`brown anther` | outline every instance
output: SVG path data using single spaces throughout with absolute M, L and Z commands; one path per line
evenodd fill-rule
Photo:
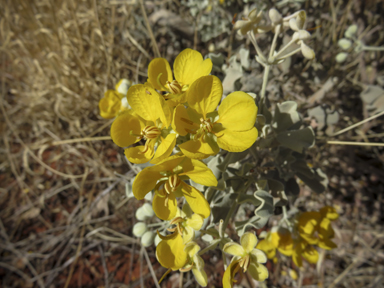
M 151 95 L 153 95 L 149 92 L 151 91 L 146 90 L 146 94 Z
M 170 223 L 172 225 L 179 223 L 185 220 L 181 217 L 177 217 L 173 219 Z
M 180 94 L 182 91 L 182 86 L 177 82 L 179 81 L 174 80 L 171 82 L 167 81 L 166 84 L 167 88 L 169 89 L 171 93 L 176 94 Z
M 179 271 L 183 272 L 187 272 L 189 271 L 193 268 L 192 264 L 190 267 L 186 268 L 180 268 Z
M 188 119 L 182 118 L 180 118 L 180 120 L 190 125 L 193 125 L 194 123 L 194 122 Z
M 155 126 L 147 126 L 142 130 L 141 134 L 147 139 L 154 139 L 158 137 L 161 133 L 161 130 Z

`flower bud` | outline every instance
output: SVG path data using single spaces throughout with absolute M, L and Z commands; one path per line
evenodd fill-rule
M 297 26 L 299 29 L 303 29 L 305 24 L 306 18 L 306 12 L 304 10 L 299 12 L 296 18 L 296 22 Z
M 147 217 L 148 218 L 150 218 L 154 216 L 154 212 L 152 207 L 153 206 L 148 203 L 146 203 L 142 206 L 143 210 L 143 211 Z
M 122 79 L 116 84 L 115 88 L 117 92 L 125 96 L 126 96 L 129 88 L 132 84 L 132 82 L 126 79 Z
M 131 107 L 130 106 L 126 97 L 123 97 L 121 100 L 121 105 L 122 107 L 127 109 Z
M 304 30 L 300 30 L 296 33 L 298 33 L 298 36 L 299 40 L 304 40 L 309 39 L 311 35 L 308 31 Z
M 310 60 L 314 59 L 315 58 L 315 54 L 313 49 L 312 49 L 303 42 L 301 44 L 301 51 L 304 57 Z
M 147 230 L 147 226 L 146 224 L 142 222 L 139 222 L 135 224 L 133 228 L 133 235 L 137 237 L 142 237 L 143 235 Z
M 346 50 L 347 50 L 352 46 L 352 42 L 349 40 L 345 38 L 343 38 L 338 41 L 338 45 L 341 49 Z
M 269 17 L 274 24 L 280 23 L 282 20 L 282 15 L 275 9 L 273 8 L 269 10 Z
M 156 247 L 160 242 L 161 241 L 163 240 L 156 234 L 155 238 L 154 239 L 154 243 Z
M 352 24 L 354 25 L 349 26 L 345 32 L 344 36 L 348 38 L 352 38 L 356 35 L 358 27 L 356 24 Z
M 343 63 L 346 59 L 348 55 L 348 53 L 342 52 L 338 54 L 337 54 L 335 59 L 337 59 L 335 60 L 339 63 Z
M 298 26 L 295 18 L 293 18 L 289 20 L 289 24 L 290 28 L 294 31 L 299 31 L 299 27 Z
M 155 233 L 151 231 L 148 231 L 144 233 L 141 238 L 141 243 L 144 247 L 148 247 L 152 245 L 154 241 L 155 235 Z

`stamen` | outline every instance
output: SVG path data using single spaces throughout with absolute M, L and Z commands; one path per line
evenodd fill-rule
M 188 119 L 182 118 L 180 118 L 182 121 L 190 125 L 196 124 L 194 122 Z
M 177 82 L 179 81 L 174 80 L 171 82 L 167 81 L 166 84 L 166 85 L 173 94 L 180 94 L 182 91 L 182 86 Z
M 177 224 L 177 229 L 180 235 L 182 235 L 182 229 L 180 223 Z
M 179 271 L 183 272 L 187 272 L 189 271 L 193 268 L 192 264 L 190 267 L 186 268 L 180 268 Z

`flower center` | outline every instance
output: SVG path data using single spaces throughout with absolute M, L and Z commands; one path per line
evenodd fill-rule
M 212 132 L 213 125 L 210 119 L 208 118 L 209 119 L 200 118 L 200 129 L 201 129 L 206 132 Z
M 242 269 L 243 267 L 243 272 L 246 272 L 250 264 L 250 258 L 249 254 L 247 254 L 240 260 L 239 265 Z
M 161 133 L 160 129 L 155 126 L 147 126 L 142 130 L 141 135 L 146 139 L 154 139 L 158 137 Z
M 165 182 L 164 187 L 164 188 L 168 195 L 169 194 L 175 192 L 180 185 L 181 185 L 181 181 L 179 177 L 177 175 L 173 174 L 170 177 L 169 175 L 168 181 Z
M 180 85 L 180 83 L 176 80 L 171 81 L 173 82 L 167 81 L 165 86 L 166 86 L 171 93 L 176 94 L 180 94 L 182 91 L 182 85 Z

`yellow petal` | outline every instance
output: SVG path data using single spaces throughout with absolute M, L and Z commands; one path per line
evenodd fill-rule
M 187 254 L 184 250 L 184 246 L 183 241 L 181 235 L 177 233 L 174 238 L 168 240 L 164 240 L 159 243 L 156 249 L 156 256 L 160 264 L 164 267 L 169 269 L 176 270 L 184 267 L 187 262 Z
M 154 58 L 150 63 L 148 67 L 148 80 L 156 90 L 163 90 L 163 88 L 159 85 L 158 80 L 157 81 L 159 75 L 162 74 L 159 79 L 162 86 L 165 86 L 167 81 L 172 82 L 173 80 L 172 71 L 170 66 L 167 60 L 163 58 Z
M 236 261 L 232 261 L 228 266 L 224 273 L 222 281 L 223 287 L 224 288 L 231 288 L 233 287 L 234 277 L 239 268 L 239 263 L 240 259 Z
M 211 59 L 203 60 L 202 54 L 195 50 L 189 49 L 184 49 L 176 58 L 174 64 L 174 71 L 176 80 L 184 85 L 191 85 L 194 81 L 203 76 L 210 75 L 212 68 L 212 63 Z
M 258 241 L 257 237 L 252 233 L 248 232 L 242 235 L 240 239 L 241 246 L 243 247 L 246 252 L 246 253 L 250 253 L 256 246 Z
M 245 92 L 238 91 L 230 94 L 223 100 L 218 109 L 219 119 L 216 123 L 221 123 L 225 129 L 229 129 L 233 131 L 246 131 L 251 129 L 254 125 L 256 120 L 257 112 L 257 107 L 253 98 Z
M 216 151 L 216 149 L 214 149 L 206 142 L 190 140 L 180 145 L 179 146 L 179 147 L 183 154 L 190 158 L 195 159 L 204 159 L 212 155 L 216 155 L 219 151 Z
M 172 134 L 168 134 L 166 138 L 162 140 L 160 145 L 158 147 L 152 161 L 150 163 L 154 164 L 158 163 L 163 160 L 167 158 L 171 154 L 176 143 L 176 134 L 170 133 Z
M 123 113 L 116 118 L 113 122 L 111 126 L 111 138 L 115 144 L 121 147 L 126 147 L 131 145 L 135 143 L 140 140 L 136 137 L 138 136 L 131 135 L 131 131 L 134 134 L 139 135 L 144 127 L 144 123 L 139 120 L 139 118 L 134 116 L 130 113 Z
M 194 229 L 191 227 L 187 227 L 189 226 L 185 227 L 184 228 L 183 233 L 182 237 L 183 235 L 183 243 L 185 244 L 189 242 L 194 239 L 195 234 Z
M 148 167 L 139 172 L 136 177 L 133 183 L 132 188 L 133 193 L 136 199 L 140 200 L 144 198 L 146 194 L 150 192 L 151 190 L 155 188 L 157 181 L 163 176 L 157 171 L 153 171 L 152 167 Z
M 318 244 L 319 247 L 326 250 L 331 250 L 335 248 L 337 248 L 337 246 L 333 241 L 332 242 L 330 238 L 324 237 L 325 238 L 321 237 L 320 238 Z
M 200 251 L 200 246 L 195 242 L 191 241 L 185 245 L 184 251 L 188 254 L 191 259 Z M 200 258 L 199 255 L 198 257 Z M 204 265 L 204 262 L 203 263 Z
M 273 247 L 273 244 L 265 239 L 264 239 L 260 241 L 259 241 L 256 247 L 258 249 L 262 250 L 266 254 L 268 259 L 272 259 L 274 258 L 276 254 L 276 249 L 274 245 Z
M 207 218 L 210 214 L 210 207 L 207 201 L 202 193 L 195 188 L 189 185 L 184 182 L 182 182 L 182 193 L 194 213 L 200 214 L 203 218 Z
M 201 162 L 200 160 L 192 159 L 191 158 L 192 169 L 190 169 L 184 173 L 179 174 L 182 175 L 186 175 L 193 181 L 202 185 L 209 186 L 217 186 L 217 180 L 212 171 L 207 167 L 205 163 Z
M 257 263 L 251 262 L 248 268 L 248 271 L 249 273 L 252 277 L 254 279 L 261 282 L 268 278 L 269 275 L 268 270 L 264 265 Z
M 154 153 L 154 141 L 146 140 L 150 141 L 148 145 L 148 149 L 145 153 L 141 153 L 144 151 L 145 147 L 146 146 L 142 146 L 130 147 L 126 149 L 125 149 L 124 153 L 128 160 L 133 163 L 137 164 L 141 164 L 146 163 L 153 157 Z
M 320 211 L 319 211 L 322 216 L 323 217 L 327 218 L 331 220 L 335 220 L 338 219 L 339 215 L 336 211 L 336 209 L 330 206 L 326 206 L 322 208 L 321 207 Z
M 218 135 L 217 140 L 219 147 L 230 152 L 240 152 L 244 151 L 253 145 L 256 140 L 258 136 L 258 132 L 256 128 L 252 128 L 251 130 L 239 132 L 237 131 L 233 131 L 226 129 L 220 132 L 224 136 Z
M 201 215 L 197 214 L 194 214 L 190 217 L 192 218 L 188 218 L 186 224 L 187 222 L 187 226 L 191 227 L 195 230 L 197 231 L 200 230 L 203 224 L 204 219 Z
M 203 76 L 195 81 L 191 86 L 187 92 L 187 100 L 190 107 L 194 109 L 205 118 L 207 113 L 212 112 L 215 110 L 221 99 L 223 92 L 223 88 L 220 79 L 215 76 Z
M 224 245 L 223 250 L 224 252 L 234 256 L 238 256 L 241 257 L 245 256 L 246 252 L 243 246 L 237 243 L 233 242 L 229 242 Z
M 174 113 L 172 126 L 175 131 L 182 136 L 185 136 L 192 131 L 199 129 L 199 124 L 193 122 L 189 117 L 187 110 L 184 106 L 185 105 L 179 105 L 174 109 Z
M 167 122 L 163 109 L 163 105 L 162 101 L 164 101 L 163 97 L 160 95 L 154 89 L 147 86 L 141 84 L 137 84 L 130 87 L 127 94 L 127 98 L 128 102 L 132 108 L 139 116 L 148 121 L 151 121 L 156 124 L 156 120 L 160 118 L 163 123 Z
M 105 119 L 109 119 L 113 118 L 117 115 L 120 110 L 121 106 L 121 98 L 119 94 L 116 91 L 112 90 L 107 90 L 104 95 L 104 96 L 99 102 L 100 115 Z
M 312 212 L 305 212 L 300 215 L 298 220 L 299 224 L 299 232 L 311 235 L 315 232 L 316 228 L 319 224 L 321 219 L 321 215 L 320 213 L 315 211 L 310 211 Z
M 170 220 L 175 217 L 177 210 L 177 202 L 175 197 L 173 193 L 169 194 L 168 199 L 167 201 L 165 197 L 160 197 L 155 192 L 153 200 L 153 209 L 157 217 L 163 220 Z
M 265 263 L 267 262 L 267 258 L 266 253 L 265 253 L 261 250 L 257 249 L 253 249 L 251 252 L 252 260 L 253 262 L 258 263 Z
M 296 246 L 293 251 L 292 255 L 292 259 L 296 266 L 301 267 L 302 267 L 302 254 L 301 256 L 302 252 L 301 248 L 300 246 L 302 245 L 296 245 Z
M 329 218 L 324 218 L 321 222 L 318 231 L 319 236 L 323 237 L 324 238 L 330 238 L 334 237 L 334 231 L 331 224 L 331 220 L 327 219 Z
M 309 245 L 308 245 L 303 252 L 303 256 L 309 263 L 314 264 L 318 262 L 319 256 L 317 251 L 313 246 Z
M 200 270 L 196 268 L 192 268 L 192 272 L 198 284 L 203 287 L 206 287 L 207 285 L 208 279 L 207 281 L 207 276 L 206 272 L 202 269 Z

